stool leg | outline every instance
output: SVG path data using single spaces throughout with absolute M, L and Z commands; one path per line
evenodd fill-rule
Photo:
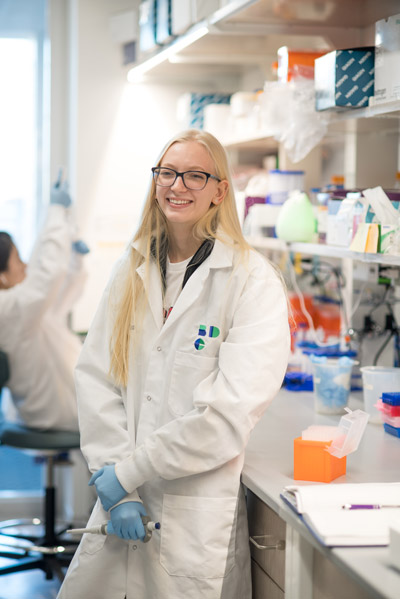
M 56 544 L 55 531 L 55 515 L 56 505 L 55 501 L 56 495 L 56 491 L 54 485 L 54 457 L 49 455 L 47 462 L 46 482 L 45 499 L 45 512 L 44 516 L 45 528 L 45 535 L 44 544 L 50 546 Z

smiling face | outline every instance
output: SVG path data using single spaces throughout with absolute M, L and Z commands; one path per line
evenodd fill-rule
M 191 230 L 196 222 L 200 220 L 213 204 L 218 205 L 223 201 L 227 190 L 227 181 L 218 182 L 217 180 L 210 178 L 203 190 L 190 190 L 186 188 L 181 177 L 177 177 L 173 185 L 169 187 L 156 186 L 156 196 L 158 203 L 172 230 L 184 229 Z M 216 176 L 215 166 L 211 157 L 203 145 L 195 141 L 175 142 L 167 151 L 161 161 L 160 166 L 182 172 L 191 170 L 204 172 Z

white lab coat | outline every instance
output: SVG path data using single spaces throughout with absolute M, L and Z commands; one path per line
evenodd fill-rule
M 59 594 L 59 599 L 213 599 L 251 599 L 251 589 L 248 532 L 244 497 L 240 482 L 245 447 L 251 431 L 280 387 L 287 364 L 289 349 L 287 304 L 282 284 L 272 266 L 260 255 L 251 250 L 248 265 L 236 264 L 237 256 L 232 247 L 216 241 L 213 251 L 189 279 L 164 326 L 160 282 L 156 266 L 152 264 L 148 285 L 149 306 L 144 319 L 143 342 L 133 362 L 127 388 L 120 388 L 108 380 L 110 322 L 108 318 L 109 290 L 105 293 L 85 343 L 76 371 L 76 378 L 82 449 L 93 473 L 105 464 L 115 463 L 119 481 L 129 493 L 125 500 L 141 498 L 151 518 L 162 525 L 148 543 L 121 540 L 117 536 L 84 535 Z M 98 501 L 89 520 L 89 525 L 106 521 L 107 515 Z M 203 349 L 196 349 L 196 339 L 204 340 Z
M 10 378 L 7 384 L 15 407 L 17 420 L 35 428 L 45 429 L 78 430 L 77 408 L 73 372 L 82 345 L 80 339 L 67 328 L 67 315 L 73 302 L 82 290 L 86 275 L 82 267 L 81 258 L 71 251 L 74 228 L 70 220 L 70 210 L 60 205 L 50 205 L 45 225 L 36 243 L 27 270 L 27 275 L 23 282 L 9 289 L 0 291 L 0 348 L 7 353 L 10 366 Z

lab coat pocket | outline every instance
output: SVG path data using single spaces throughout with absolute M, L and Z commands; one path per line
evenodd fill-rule
M 80 552 L 83 554 L 95 554 L 103 548 L 106 539 L 106 535 L 97 534 L 93 534 L 87 533 L 83 535 L 80 546 Z M 106 514 L 100 504 L 98 499 L 97 502 L 90 517 L 86 526 L 89 527 L 95 526 L 103 523 L 107 518 Z
M 181 416 L 193 409 L 193 392 L 197 385 L 216 369 L 218 362 L 218 357 L 209 357 L 189 354 L 184 352 L 176 351 L 175 358 L 172 368 L 168 401 L 170 411 L 175 415 Z
M 106 535 L 92 534 L 86 533 L 83 537 L 81 543 L 81 554 L 89 554 L 93 555 L 102 549 L 104 545 L 106 539 Z
M 160 563 L 169 575 L 205 579 L 221 578 L 227 575 L 235 565 L 235 546 L 236 524 L 235 516 L 238 497 L 218 498 L 179 496 L 165 494 L 163 500 L 160 554 Z

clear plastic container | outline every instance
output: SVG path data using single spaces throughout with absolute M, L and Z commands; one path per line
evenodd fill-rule
M 347 405 L 350 391 L 352 367 L 356 362 L 350 358 L 328 359 L 314 356 L 310 356 L 313 368 L 314 394 L 314 405 L 316 412 L 328 414 L 343 414 Z
M 269 177 L 269 189 L 266 198 L 267 203 L 274 204 L 283 204 L 288 198 L 292 191 L 303 191 L 304 187 L 304 180 L 305 172 L 298 170 L 298 171 L 273 169 L 269 171 L 268 175 Z
M 382 421 L 379 409 L 375 405 L 381 397 L 382 393 L 391 392 L 396 392 L 400 390 L 400 368 L 392 367 L 366 366 L 360 369 L 362 374 L 363 386 L 364 410 L 370 414 L 369 423 L 381 424 Z

